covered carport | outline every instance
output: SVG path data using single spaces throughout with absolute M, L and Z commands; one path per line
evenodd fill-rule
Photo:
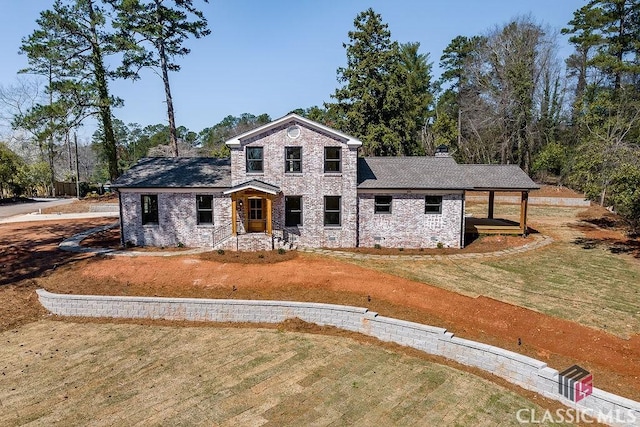
M 464 168 L 467 181 L 470 186 L 469 191 L 488 192 L 487 218 L 477 217 L 465 217 L 465 232 L 469 234 L 515 234 L 528 235 L 527 220 L 529 191 L 541 188 L 533 182 L 527 174 L 517 165 L 459 165 Z M 518 222 L 509 219 L 495 218 L 495 195 L 501 192 L 520 193 L 520 213 Z

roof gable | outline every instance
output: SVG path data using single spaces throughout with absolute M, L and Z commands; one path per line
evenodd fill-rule
M 300 124 L 315 130 L 319 132 L 327 134 L 334 138 L 343 142 L 349 146 L 358 147 L 362 145 L 361 141 L 353 137 L 319 123 L 292 113 L 257 128 L 238 135 L 224 143 L 231 148 L 242 146 L 242 142 L 250 139 L 276 128 L 289 124 Z

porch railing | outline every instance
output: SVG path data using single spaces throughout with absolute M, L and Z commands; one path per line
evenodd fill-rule
M 217 227 L 213 229 L 212 236 L 212 247 L 214 247 L 230 238 L 232 235 L 232 231 L 231 222 L 229 222 Z

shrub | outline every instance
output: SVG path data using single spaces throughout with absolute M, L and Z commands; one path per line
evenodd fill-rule
M 224 255 L 225 253 L 226 252 L 222 249 L 218 249 L 217 252 L 219 255 Z
M 381 245 L 376 243 L 374 246 L 375 249 L 381 249 Z
M 278 254 L 282 255 L 286 253 L 286 250 L 282 248 L 279 248 L 278 250 Z
M 437 244 L 437 248 L 439 249 L 443 249 L 444 247 L 443 243 L 442 242 L 438 242 Z

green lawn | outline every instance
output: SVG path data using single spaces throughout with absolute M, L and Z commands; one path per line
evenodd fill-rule
M 543 412 L 538 405 L 496 384 L 462 371 L 345 338 L 269 330 L 198 327 L 147 326 L 128 324 L 83 324 L 45 320 L 25 325 L 16 330 L 0 333 L 2 369 L 0 380 L 0 425 L 141 425 L 272 426 L 403 425 L 500 426 L 517 425 L 516 412 L 523 408 L 535 409 L 539 415 Z
M 602 329 L 625 338 L 640 331 L 640 260 L 627 255 L 613 253 L 602 244 L 588 249 L 576 242 L 583 234 L 571 225 L 579 222 L 576 216 L 580 209 L 533 206 L 529 213 L 529 222 L 535 228 L 553 235 L 556 240 L 553 244 L 541 249 L 514 256 L 473 260 L 461 259 L 448 259 L 440 261 L 393 260 L 383 261 L 352 261 L 364 266 L 472 296 L 483 295 L 593 327 Z M 496 210 L 497 216 L 512 218 L 517 217 L 519 206 L 505 205 Z M 468 210 L 479 216 L 485 212 L 485 206 L 473 205 Z

